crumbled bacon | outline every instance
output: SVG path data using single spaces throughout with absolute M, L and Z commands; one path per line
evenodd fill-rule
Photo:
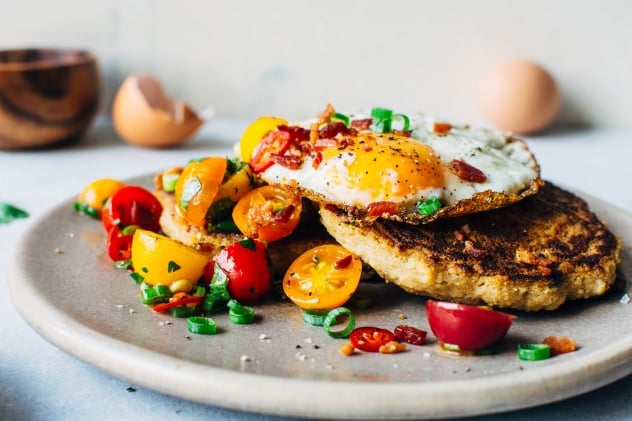
M 433 132 L 436 134 L 443 134 L 447 133 L 451 130 L 452 126 L 451 124 L 443 122 L 435 122 L 433 126 Z
M 549 346 L 551 351 L 551 357 L 562 353 L 566 353 L 575 351 L 577 347 L 576 345 L 576 341 L 566 337 L 547 336 L 543 341 L 543 343 Z
M 349 129 L 344 123 L 340 122 L 333 122 L 335 123 L 330 123 L 324 126 L 319 129 L 319 138 L 323 139 L 324 138 L 335 138 L 339 134 L 345 135 L 349 134 Z
M 465 234 L 462 230 L 458 229 L 453 231 L 455 238 L 459 241 L 463 241 L 467 238 Z
M 377 217 L 381 216 L 385 214 L 393 214 L 397 212 L 398 208 L 397 204 L 394 202 L 382 201 L 374 202 L 369 204 L 367 208 L 368 215 L 372 217 Z
M 293 126 L 281 125 L 277 127 L 279 131 L 286 132 L 290 135 L 290 141 L 295 144 L 305 141 L 309 140 L 310 136 L 310 132 L 309 130 L 299 126 Z
M 286 223 L 291 217 L 294 212 L 295 208 L 296 209 L 294 205 L 290 204 L 282 209 L 275 213 L 272 219 L 273 222 Z
M 365 118 L 367 119 L 362 119 L 352 120 L 350 124 L 351 128 L 362 131 L 363 130 L 368 130 L 371 128 L 372 122 L 372 118 Z
M 395 135 L 396 135 L 404 137 L 411 137 L 412 135 L 412 131 L 410 130 L 400 130 L 396 129 L 391 132 Z
M 477 183 L 484 183 L 487 179 L 486 175 L 480 170 L 476 168 L 464 161 L 455 159 L 450 162 L 450 169 L 461 179 L 465 181 Z
M 317 150 L 326 148 L 331 147 L 335 147 L 339 145 L 338 140 L 333 138 L 320 138 L 314 143 L 313 147 Z
M 323 156 L 321 152 L 316 152 L 313 157 L 312 163 L 312 167 L 315 169 L 317 169 L 320 165 L 323 159 Z
M 275 163 L 283 166 L 289 169 L 299 169 L 302 163 L 302 160 L 300 156 L 292 155 L 288 155 L 270 154 L 270 160 Z

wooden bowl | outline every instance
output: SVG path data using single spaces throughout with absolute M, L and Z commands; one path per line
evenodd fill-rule
M 97 61 L 94 55 L 87 51 L 63 49 L 17 49 L 0 51 L 0 149 L 6 150 L 35 148 L 69 143 L 79 140 L 90 126 L 99 108 L 101 87 Z

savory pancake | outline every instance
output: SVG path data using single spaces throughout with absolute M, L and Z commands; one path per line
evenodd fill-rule
M 538 193 L 506 208 L 436 222 L 421 226 L 413 226 L 386 220 L 366 220 L 354 219 L 344 212 L 330 206 L 320 208 L 321 221 L 328 231 L 339 243 L 358 255 L 382 277 L 409 292 L 443 300 L 531 311 L 556 309 L 567 300 L 584 299 L 604 294 L 616 280 L 616 268 L 621 258 L 621 243 L 589 209 L 587 203 L 578 197 L 549 183 L 545 183 Z

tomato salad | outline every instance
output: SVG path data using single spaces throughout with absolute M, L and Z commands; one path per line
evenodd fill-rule
M 301 197 L 284 189 L 259 183 L 255 174 L 272 161 L 288 144 L 286 137 L 310 135 L 288 129 L 287 121 L 272 116 L 256 119 L 245 131 L 239 144 L 238 158 L 206 157 L 189 161 L 186 165 L 165 170 L 156 179 L 157 188 L 174 195 L 176 212 L 186 223 L 211 233 L 237 233 L 241 239 L 218 250 L 205 250 L 189 246 L 167 236 L 161 230 L 160 219 L 163 209 L 159 199 L 148 189 L 109 178 L 96 180 L 85 187 L 74 204 L 75 210 L 101 221 L 105 232 L 107 253 L 117 268 L 128 271 L 139 286 L 143 303 L 156 312 L 169 312 L 175 317 L 186 317 L 188 331 L 198 334 L 216 334 L 216 322 L 209 316 L 218 311 L 228 311 L 231 323 L 244 324 L 255 322 L 255 305 L 269 295 L 276 276 L 267 249 L 269 244 L 289 236 L 297 228 L 303 212 Z M 340 351 L 350 356 L 354 351 L 392 353 L 406 351 L 406 344 L 418 346 L 426 343 L 427 331 L 402 323 L 392 331 L 376 326 L 356 326 L 356 316 L 345 306 L 358 288 L 362 272 L 362 263 L 359 257 L 337 244 L 325 244 L 313 248 L 300 255 L 280 278 L 283 293 L 301 310 L 306 323 L 323 327 L 332 338 L 349 338 Z M 483 307 L 427 300 L 426 313 L 430 329 L 445 350 L 471 354 L 487 354 L 501 341 L 515 320 L 514 316 Z M 527 360 L 542 359 L 556 353 L 571 352 L 576 344 L 567 338 L 547 338 L 548 343 L 523 345 L 519 350 L 519 358 Z M 280 125 L 286 130 L 274 132 Z

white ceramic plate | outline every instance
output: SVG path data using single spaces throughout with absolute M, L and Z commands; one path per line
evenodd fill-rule
M 322 329 L 305 324 L 298 309 L 289 303 L 270 303 L 256 307 L 259 318 L 255 324 L 245 326 L 231 325 L 224 314 L 214 316 L 220 331 L 215 336 L 189 335 L 184 320 L 153 313 L 141 304 L 138 288 L 125 272 L 115 270 L 104 251 L 104 236 L 100 223 L 73 212 L 71 199 L 35 222 L 18 245 L 9 275 L 10 294 L 23 317 L 42 336 L 66 352 L 113 375 L 135 384 L 186 399 L 241 410 L 272 414 L 337 419 L 426 419 L 493 413 L 543 404 L 587 392 L 632 373 L 632 305 L 619 302 L 624 293 L 620 291 L 590 302 L 572 303 L 553 313 L 520 314 L 497 355 L 480 357 L 457 357 L 440 351 L 432 339 L 422 347 L 409 346 L 409 352 L 393 355 L 360 353 L 349 358 L 338 352 L 344 341 L 329 338 Z M 367 284 L 362 291 L 377 297 L 375 307 L 356 311 L 359 325 L 390 327 L 405 323 L 428 329 L 423 308 L 424 299 L 402 293 L 395 287 L 379 284 Z M 574 337 L 580 347 L 576 352 L 536 363 L 517 360 L 516 344 L 539 341 L 548 334 Z M 588 198 L 592 207 L 624 241 L 623 278 L 632 280 L 632 216 L 599 200 Z M 149 184 L 149 176 L 134 181 Z

